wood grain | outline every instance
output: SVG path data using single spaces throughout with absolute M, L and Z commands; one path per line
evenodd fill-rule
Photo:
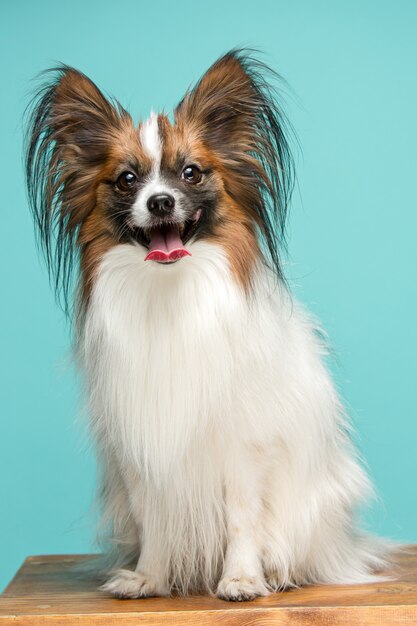
M 97 591 L 97 579 L 93 574 L 81 576 L 76 567 L 85 562 L 94 563 L 94 555 L 64 556 L 34 556 L 27 559 L 0 598 L 0 625 L 29 626 L 112 626 L 116 625 L 131 626 L 165 626 L 211 625 L 234 626 L 306 625 L 335 626 L 375 625 L 404 626 L 417 624 L 417 546 L 412 546 L 396 555 L 392 579 L 365 585 L 333 586 L 313 586 L 281 593 L 244 603 L 230 603 L 207 596 L 180 598 L 152 598 L 140 600 L 116 600 Z

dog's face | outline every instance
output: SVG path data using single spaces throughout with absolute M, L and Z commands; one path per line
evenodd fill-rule
M 262 72 L 267 68 L 238 52 L 231 52 L 217 61 L 177 106 L 172 123 L 166 115 L 152 115 L 136 127 L 128 113 L 117 102 L 109 101 L 87 77 L 72 68 L 59 67 L 57 80 L 40 92 L 32 114 L 27 159 L 28 186 L 32 203 L 50 265 L 55 269 L 58 281 L 67 279 L 75 248 L 79 246 L 83 276 L 89 281 L 101 257 L 110 247 L 122 243 L 142 246 L 148 262 L 159 261 L 162 269 L 192 253 L 194 242 L 205 239 L 222 246 L 237 280 L 246 287 L 256 259 L 262 256 L 258 243 L 259 237 L 263 237 L 272 262 L 279 273 L 278 234 L 282 232 L 286 205 L 291 185 L 291 159 L 285 135 L 285 120 L 275 104 Z
M 112 173 L 107 192 L 103 194 L 104 216 L 115 235 L 125 241 L 133 239 L 148 249 L 163 238 L 168 242 L 168 248 L 175 244 L 177 250 L 200 238 L 213 236 L 221 217 L 220 206 L 227 207 L 226 192 L 223 186 L 220 170 L 216 163 L 215 155 L 193 132 L 188 121 L 179 119 L 172 125 L 167 116 L 152 114 L 148 120 L 141 123 L 127 149 L 119 150 L 111 160 Z M 183 256 L 174 254 L 174 258 L 157 259 L 166 263 L 177 261 Z

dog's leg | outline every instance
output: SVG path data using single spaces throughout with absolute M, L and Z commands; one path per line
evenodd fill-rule
M 265 582 L 260 554 L 261 536 L 262 532 L 261 521 L 262 510 L 260 465 L 244 457 L 230 459 L 226 473 L 226 507 L 227 545 L 222 577 L 218 585 L 217 592 L 218 597 L 232 601 L 240 601 L 251 600 L 258 596 L 263 596 L 269 593 Z
M 138 529 L 138 542 L 140 546 L 140 556 L 135 570 L 120 569 L 100 588 L 116 597 L 123 599 L 169 595 L 167 576 L 166 555 L 163 554 L 162 547 L 154 544 L 148 537 L 149 531 L 143 515 L 143 495 L 140 480 L 137 476 L 128 474 L 125 478 L 129 496 L 131 511 Z

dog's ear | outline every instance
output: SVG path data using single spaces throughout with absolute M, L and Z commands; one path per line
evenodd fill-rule
M 120 133 L 123 124 L 130 120 L 128 114 L 116 103 L 109 102 L 92 81 L 79 71 L 66 66 L 62 66 L 55 70 L 50 70 L 46 73 L 53 78 L 36 95 L 31 104 L 31 114 L 28 127 L 27 138 L 26 169 L 28 186 L 33 207 L 38 215 L 37 209 L 51 211 L 58 202 L 61 204 L 61 218 L 70 211 L 68 226 L 75 225 L 91 207 L 96 175 L 106 162 L 112 141 Z
M 26 142 L 26 173 L 29 198 L 48 267 L 54 278 L 57 291 L 61 287 L 68 288 L 69 276 L 75 253 L 74 246 L 80 225 L 95 206 L 97 188 L 112 145 L 127 124 L 133 126 L 130 116 L 115 102 L 110 102 L 101 92 L 92 81 L 80 72 L 67 66 L 61 66 L 56 69 L 45 72 L 50 79 L 36 94 L 30 106 Z
M 250 148 L 252 137 L 252 130 L 258 113 L 256 109 L 259 104 L 257 91 L 241 57 L 235 52 L 230 52 L 215 62 L 203 76 L 192 90 L 187 93 L 176 109 L 175 116 L 177 123 L 189 124 L 210 147 L 219 149 L 226 148 L 238 141 L 240 149 Z
M 42 129 L 50 134 L 49 140 L 54 141 L 57 149 L 66 162 L 70 163 L 73 159 L 80 163 L 96 166 L 102 164 L 106 157 L 112 134 L 120 128 L 121 111 L 119 106 L 114 106 L 102 93 L 92 81 L 80 72 L 72 68 L 63 66 L 57 70 L 55 80 L 47 86 L 37 108 L 36 121 L 42 125 Z
M 229 194 L 241 204 L 259 225 L 266 239 L 273 264 L 280 274 L 278 241 L 283 242 L 286 212 L 293 185 L 293 161 L 287 137 L 289 125 L 277 99 L 277 93 L 272 86 L 279 77 L 263 63 L 244 50 L 233 50 L 214 63 L 191 91 L 187 93 L 176 109 L 175 118 L 177 124 L 191 129 L 193 136 L 199 138 L 220 157 L 220 164 L 228 169 L 225 186 Z

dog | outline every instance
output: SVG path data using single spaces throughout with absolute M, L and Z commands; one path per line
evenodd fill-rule
M 91 423 L 102 475 L 100 491 L 104 522 L 112 548 L 108 577 L 101 589 L 121 599 L 210 592 L 225 600 L 243 601 L 295 586 L 319 583 L 358 583 L 372 581 L 386 564 L 385 544 L 358 528 L 354 513 L 373 491 L 349 436 L 351 425 L 325 365 L 326 346 L 316 321 L 291 295 L 282 270 L 286 214 L 295 176 L 289 138 L 291 131 L 274 86 L 275 75 L 251 50 L 230 51 L 215 62 L 176 107 L 172 122 L 166 114 L 154 114 L 136 127 L 127 111 L 116 101 L 107 98 L 87 76 L 65 64 L 48 72 L 46 83 L 34 98 L 28 123 L 26 163 L 28 193 L 42 247 L 55 285 L 75 319 L 77 354 L 85 376 Z

